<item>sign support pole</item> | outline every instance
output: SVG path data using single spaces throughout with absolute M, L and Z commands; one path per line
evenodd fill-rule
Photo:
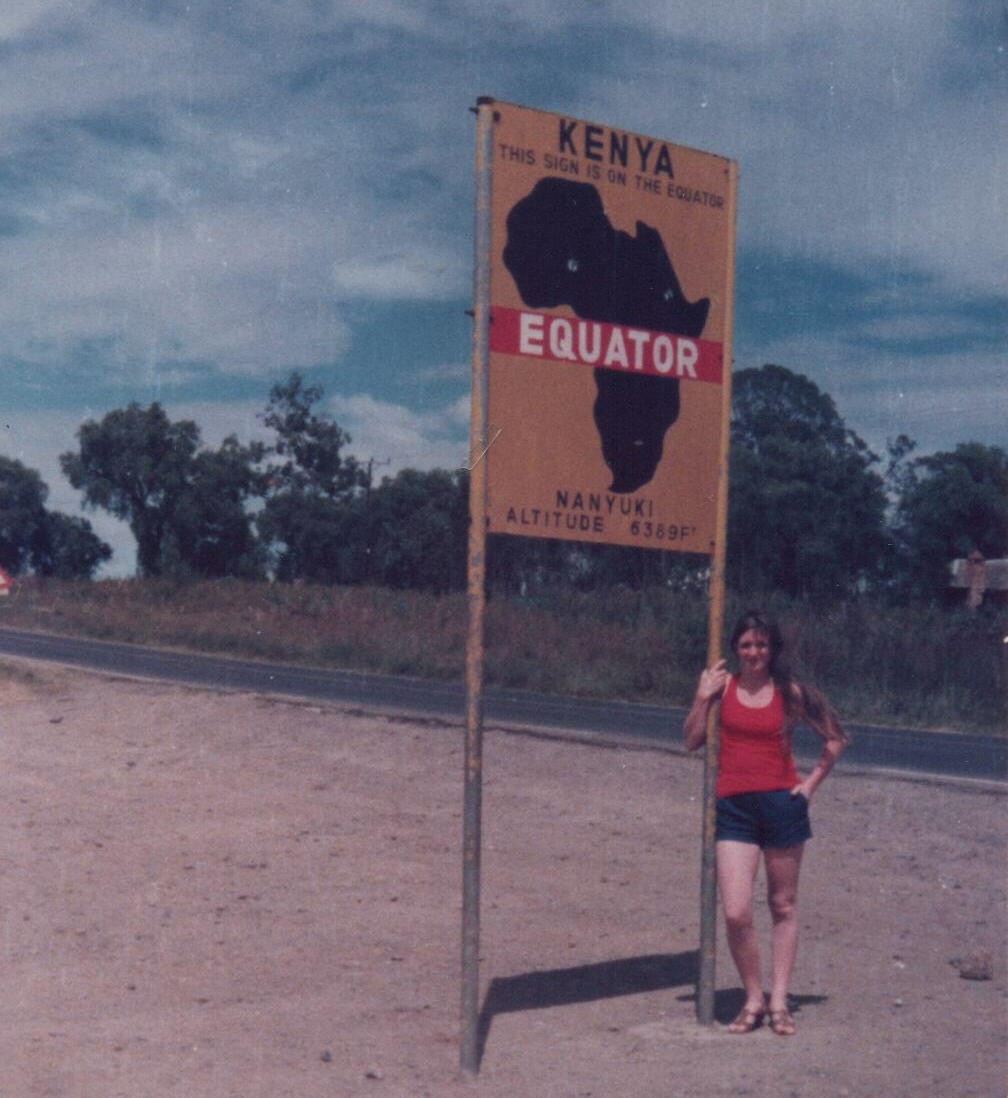
M 473 1076 L 479 1071 L 479 954 L 480 920 L 484 633 L 486 558 L 489 343 L 490 311 L 491 183 L 493 136 L 493 101 L 481 98 L 477 104 L 474 324 L 472 359 L 472 395 L 470 445 L 470 518 L 468 548 L 468 626 L 466 656 L 466 714 L 463 857 L 461 1032 L 460 1066 L 463 1073 Z
M 714 553 L 711 564 L 707 667 L 712 666 L 721 658 L 721 640 L 724 623 L 724 600 L 730 442 L 735 239 L 738 169 L 736 162 L 730 161 L 726 169 L 728 188 L 728 254 L 731 258 L 726 273 L 722 389 L 722 422 Z M 715 855 L 715 796 L 719 751 L 719 705 L 714 705 L 708 713 L 705 758 L 703 807 L 703 838 L 701 868 L 701 897 L 700 942 L 697 991 L 697 1016 L 699 1024 L 710 1025 L 714 1020 L 717 890 Z

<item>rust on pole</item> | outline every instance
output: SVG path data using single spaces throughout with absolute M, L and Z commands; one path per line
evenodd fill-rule
M 707 667 L 721 659 L 721 641 L 724 623 L 724 600 L 730 442 L 735 235 L 738 173 L 737 164 L 732 160 L 727 167 L 729 258 L 726 273 L 725 294 L 724 371 L 722 389 L 722 421 L 715 543 L 710 575 Z M 700 938 L 697 995 L 697 1018 L 699 1023 L 708 1025 L 714 1022 L 717 897 L 715 853 L 715 795 L 719 750 L 719 705 L 714 705 L 708 713 L 704 774 Z
M 474 1076 L 479 1070 L 479 969 L 482 789 L 482 742 L 487 486 L 489 341 L 490 301 L 491 178 L 493 127 L 493 100 L 480 98 L 477 106 L 475 243 L 470 454 L 470 518 L 468 548 L 468 618 L 466 672 L 465 782 L 464 786 L 461 1017 L 461 1072 Z

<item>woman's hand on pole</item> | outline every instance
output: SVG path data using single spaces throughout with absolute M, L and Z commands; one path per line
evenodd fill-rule
M 707 716 L 712 702 L 724 690 L 728 677 L 726 661 L 722 659 L 713 667 L 703 670 L 693 703 L 684 723 L 684 737 L 686 749 L 692 751 L 699 747 L 706 739 Z
M 726 669 L 726 660 L 721 659 L 712 667 L 704 670 L 701 675 L 697 693 L 697 699 L 707 702 L 721 694 L 725 687 L 728 677 L 728 673 Z

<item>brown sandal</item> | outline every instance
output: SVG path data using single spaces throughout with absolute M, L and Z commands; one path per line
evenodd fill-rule
M 765 1008 L 754 1009 L 744 1006 L 736 1017 L 727 1028 L 728 1032 L 734 1034 L 749 1034 L 761 1024 L 766 1013 Z
M 788 1036 L 796 1034 L 796 1024 L 794 1019 L 786 1007 L 779 1010 L 769 1010 L 769 1024 L 772 1031 L 776 1034 L 782 1036 Z

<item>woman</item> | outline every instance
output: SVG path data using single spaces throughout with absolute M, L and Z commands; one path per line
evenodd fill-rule
M 790 678 L 781 660 L 782 640 L 775 620 L 759 611 L 749 611 L 740 618 L 732 633 L 731 647 L 738 660 L 738 674 L 729 675 L 724 659 L 702 673 L 695 699 L 684 726 L 686 748 L 693 751 L 705 741 L 708 711 L 721 696 L 719 769 L 716 792 L 716 865 L 729 947 L 746 991 L 745 1005 L 728 1028 L 731 1033 L 750 1033 L 768 1013 L 772 1032 L 784 1036 L 795 1034 L 796 1024 L 788 1009 L 788 988 L 797 948 L 796 895 L 804 842 L 811 837 L 808 802 L 850 740 L 820 694 Z M 772 981 L 768 1004 L 764 997 L 759 950 L 753 926 L 753 889 L 762 849 L 766 870 L 769 907 L 772 915 Z M 823 755 L 806 778 L 799 780 L 791 752 L 791 734 L 799 721 L 810 725 L 825 741 Z

